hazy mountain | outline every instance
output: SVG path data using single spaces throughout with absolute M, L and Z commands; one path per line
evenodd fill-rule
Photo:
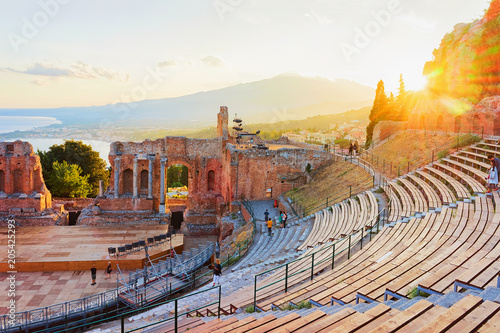
M 110 124 L 114 126 L 180 128 L 205 126 L 216 123 L 216 115 L 221 105 L 228 106 L 231 117 L 235 113 L 244 118 L 246 122 L 271 122 L 293 119 L 300 119 L 320 114 L 338 113 L 370 105 L 374 95 L 374 89 L 351 81 L 341 79 L 332 81 L 322 78 L 303 77 L 295 74 L 283 74 L 273 78 L 247 83 L 240 84 L 216 90 L 197 93 L 180 97 L 141 101 L 133 104 L 121 104 L 91 107 L 80 107 L 49 109 L 0 109 L 0 115 L 33 116 L 55 117 L 65 126 L 92 127 L 102 127 Z

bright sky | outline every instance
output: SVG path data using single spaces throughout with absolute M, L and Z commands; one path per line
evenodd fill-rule
M 209 0 L 105 0 L 0 0 L 0 108 L 84 106 L 179 96 L 272 77 L 286 71 L 305 75 L 348 79 L 375 87 L 379 79 L 383 79 L 387 90 L 396 90 L 401 72 L 409 89 L 419 88 L 423 82 L 421 74 L 424 63 L 432 58 L 432 50 L 438 47 L 442 37 L 459 22 L 469 22 L 482 16 L 490 1 L 486 0 Z

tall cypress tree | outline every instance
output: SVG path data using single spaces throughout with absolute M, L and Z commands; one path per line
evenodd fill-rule
M 372 109 L 369 116 L 370 122 L 367 128 L 367 134 L 365 146 L 367 148 L 369 147 L 372 141 L 373 134 L 373 130 L 376 125 L 379 121 L 384 120 L 384 112 L 387 109 L 388 101 L 385 91 L 384 83 L 381 79 L 377 85 L 376 93 Z

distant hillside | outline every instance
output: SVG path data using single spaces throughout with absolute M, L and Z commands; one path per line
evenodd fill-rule
M 274 123 L 245 123 L 245 129 L 255 132 L 257 130 L 270 132 L 271 131 L 283 131 L 295 129 L 305 130 L 306 129 L 329 130 L 331 124 L 341 124 L 355 120 L 362 122 L 368 123 L 369 119 L 370 107 L 365 107 L 360 109 L 347 111 L 342 113 L 315 116 L 306 118 L 307 119 L 282 121 Z M 130 140 L 138 141 L 150 138 L 152 140 L 170 135 L 175 136 L 184 136 L 192 138 L 207 139 L 216 137 L 216 127 L 214 126 L 197 131 L 184 131 L 180 130 L 172 131 L 166 130 L 148 131 L 138 130 L 131 134 Z
M 428 89 L 439 94 L 445 94 L 457 98 L 464 97 L 475 103 L 486 97 L 500 94 L 500 50 L 499 46 L 500 34 L 500 0 L 493 0 L 483 18 L 467 24 L 463 23 L 455 25 L 454 30 L 444 36 L 438 49 L 433 52 L 434 60 L 427 62 L 424 68 L 424 73 L 429 79 Z
M 302 119 L 309 116 L 328 113 L 339 113 L 349 109 L 370 105 L 375 89 L 347 80 L 336 80 L 332 81 L 322 78 L 312 78 L 291 74 L 283 74 L 272 78 L 233 86 L 221 89 L 174 98 L 141 101 L 133 104 L 121 104 L 91 107 L 48 109 L 0 109 L 0 115 L 9 116 L 40 116 L 53 117 L 62 122 L 62 126 L 73 126 L 82 128 L 131 127 L 142 127 L 172 129 L 203 127 L 216 123 L 216 115 L 221 105 L 228 105 L 231 116 L 237 113 L 248 122 L 272 122 L 291 119 Z

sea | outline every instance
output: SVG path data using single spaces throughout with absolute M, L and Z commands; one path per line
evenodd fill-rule
M 0 133 L 7 133 L 17 131 L 15 130 L 22 131 L 31 130 L 37 127 L 41 127 L 60 123 L 57 119 L 49 117 L 28 117 L 6 116 L 0 116 Z M 20 140 L 29 142 L 32 145 L 35 152 L 38 150 L 47 151 L 52 145 L 64 143 L 64 139 L 60 138 L 29 138 L 17 137 L 15 138 L 9 138 L 8 141 L 13 141 Z M 91 145 L 94 151 L 97 151 L 102 159 L 106 162 L 107 166 L 109 166 L 108 156 L 111 142 L 96 140 L 74 138 L 76 140 L 81 141 L 85 144 Z M 66 138 L 69 139 L 74 139 L 72 138 Z

